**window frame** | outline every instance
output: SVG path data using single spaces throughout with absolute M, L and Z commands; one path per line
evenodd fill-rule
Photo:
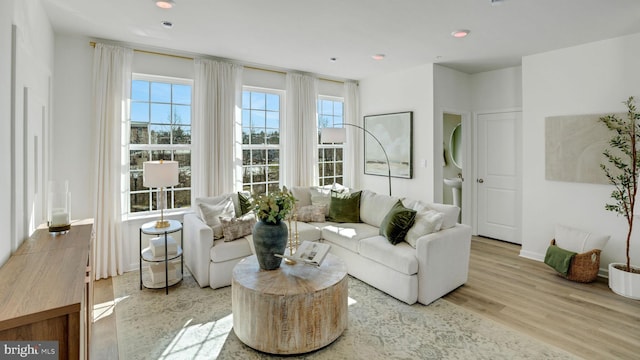
M 240 111 L 240 145 L 241 151 L 240 176 L 240 180 L 242 191 L 248 191 L 254 196 L 254 186 L 264 184 L 266 193 L 268 195 L 270 184 L 275 184 L 279 190 L 282 186 L 282 170 L 283 162 L 282 152 L 283 132 L 283 124 L 286 113 L 285 102 L 286 91 L 280 89 L 243 85 L 239 107 Z M 254 108 L 244 108 L 243 100 L 245 92 L 254 93 L 260 93 L 276 95 L 279 97 L 278 110 L 279 117 L 278 122 L 278 144 L 272 144 L 268 143 L 260 144 L 244 144 L 244 110 L 250 111 Z M 245 168 L 253 166 L 265 166 L 265 181 L 262 181 L 245 183 L 244 178 L 244 174 Z M 252 162 L 250 165 L 245 165 L 244 153 L 246 149 L 252 152 L 255 150 L 266 150 L 265 164 L 254 165 Z M 269 181 L 269 158 L 268 154 L 269 150 L 278 150 L 278 161 L 277 182 Z M 270 128 L 266 124 L 266 112 L 268 111 L 265 105 L 265 131 Z M 249 189 L 246 188 L 249 184 Z
M 325 144 L 321 142 L 320 133 L 321 133 L 320 122 L 321 114 L 320 110 L 321 106 L 321 101 L 324 100 L 342 103 L 342 109 L 341 122 L 338 124 L 344 124 L 344 97 L 322 95 L 318 95 L 317 100 L 317 117 L 318 139 L 317 150 L 318 148 L 317 158 L 318 168 L 317 179 L 320 186 L 332 185 L 334 183 L 338 182 L 338 179 L 342 179 L 341 184 L 344 185 L 344 171 L 345 149 L 345 145 L 332 143 L 330 144 Z M 333 161 L 320 161 L 325 158 L 320 156 L 320 152 L 326 149 L 333 149 Z M 320 168 L 327 165 L 325 164 L 333 164 L 333 175 L 329 176 L 324 176 L 324 171 Z M 342 163 L 342 171 L 340 175 L 337 175 L 337 163 Z M 342 149 L 342 160 L 336 160 L 337 156 L 337 150 Z M 331 114 L 331 115 L 334 120 L 330 127 L 335 127 L 335 113 Z M 326 179 L 333 179 L 330 185 L 326 183 Z
M 189 126 L 190 128 L 190 140 L 188 144 L 131 144 L 131 130 L 132 122 L 131 105 L 137 101 L 132 100 L 133 94 L 129 96 L 125 134 L 126 136 L 127 165 L 126 204 L 123 208 L 129 217 L 144 217 L 153 214 L 159 210 L 154 208 L 159 191 L 157 188 L 145 188 L 141 190 L 132 190 L 130 184 L 132 176 L 132 171 L 138 173 L 137 179 L 143 180 L 143 173 L 142 169 L 138 170 L 131 168 L 131 151 L 143 151 L 148 152 L 148 158 L 144 161 L 156 160 L 153 156 L 153 152 L 162 151 L 166 151 L 171 154 L 170 159 L 163 160 L 174 160 L 176 152 L 183 151 L 189 151 L 189 169 L 193 175 L 193 125 L 194 113 L 193 109 L 194 91 L 194 83 L 193 79 L 173 77 L 133 72 L 131 75 L 131 90 L 132 92 L 133 82 L 137 80 L 160 83 L 166 83 L 174 85 L 187 85 L 191 87 L 190 112 Z M 191 202 L 191 193 L 193 190 L 193 177 L 190 180 L 191 187 L 183 187 L 173 186 L 166 189 L 167 199 L 165 214 L 174 214 L 188 211 L 193 205 Z M 144 211 L 132 211 L 132 205 L 131 197 L 137 194 L 147 194 L 149 205 L 148 210 Z M 174 192 L 177 191 L 189 191 L 190 205 L 176 208 Z M 185 105 L 180 103 L 173 103 L 172 101 L 167 104 Z M 151 119 L 149 114 L 149 124 L 152 125 Z M 149 104 L 153 104 L 151 98 L 149 98 Z M 180 166 L 181 170 L 185 166 Z

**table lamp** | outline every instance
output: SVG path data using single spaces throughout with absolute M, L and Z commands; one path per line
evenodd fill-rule
M 157 199 L 157 208 L 160 208 L 161 212 L 161 219 L 156 222 L 156 228 L 164 228 L 169 227 L 169 221 L 164 220 L 163 211 L 166 206 L 166 187 L 167 187 L 179 184 L 178 175 L 178 161 L 168 161 L 160 160 L 158 161 L 147 161 L 143 163 L 143 186 L 151 188 L 160 188 Z

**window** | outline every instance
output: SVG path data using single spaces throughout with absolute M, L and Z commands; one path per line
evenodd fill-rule
M 336 183 L 343 184 L 343 158 L 344 144 L 323 144 L 320 139 L 320 135 L 323 128 L 342 127 L 343 119 L 343 100 L 339 98 L 320 97 L 318 100 L 318 146 L 319 186 L 335 184 Z
M 191 121 L 192 86 L 191 80 L 171 78 L 134 74 L 132 83 L 130 107 L 129 174 L 130 187 L 129 196 L 129 209 L 130 213 L 150 211 L 156 208 L 158 190 L 143 187 L 143 162 L 150 160 L 173 160 L 179 162 L 179 184 L 167 190 L 167 209 L 190 207 L 191 195 Z
M 279 92 L 263 89 L 245 88 L 242 95 L 242 162 L 243 190 L 256 194 L 264 194 L 280 189 L 280 122 L 281 96 Z

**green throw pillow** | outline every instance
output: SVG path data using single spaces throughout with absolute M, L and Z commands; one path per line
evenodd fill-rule
M 238 201 L 240 206 L 241 214 L 241 215 L 245 215 L 246 214 L 252 210 L 252 206 L 250 198 L 246 196 L 241 192 L 238 192 Z
M 407 233 L 414 224 L 416 215 L 416 211 L 404 207 L 400 199 L 391 209 L 384 218 L 380 226 L 379 234 L 385 236 L 391 244 L 395 245 L 404 240 Z
M 327 220 L 340 223 L 360 223 L 360 205 L 361 191 L 349 193 L 344 193 L 335 191 L 331 191 L 331 198 L 329 208 L 329 214 Z

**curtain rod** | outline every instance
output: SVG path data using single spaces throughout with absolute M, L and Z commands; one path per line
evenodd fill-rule
M 153 55 L 163 56 L 181 59 L 188 60 L 193 60 L 196 58 L 192 57 L 172 54 L 153 51 L 138 49 L 133 48 L 133 51 L 136 52 Z M 262 68 L 253 66 L 244 65 L 243 64 L 244 68 L 261 71 L 274 73 L 279 74 L 285 75 L 288 73 L 285 71 L 275 70 Z M 337 80 L 324 78 L 318 78 L 319 80 L 338 83 L 340 84 L 344 84 L 344 81 Z M 96 42 L 91 40 L 89 43 L 90 46 L 95 48 Z

